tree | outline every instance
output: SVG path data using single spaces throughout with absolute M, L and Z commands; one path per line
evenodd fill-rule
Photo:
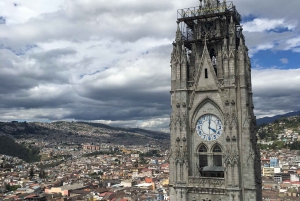
M 146 164 L 147 162 L 144 157 L 141 157 L 140 160 L 140 164 Z
M 295 141 L 297 142 L 294 142 L 290 145 L 290 149 L 293 150 L 300 150 L 300 142 L 299 141 Z
M 6 184 L 5 187 L 7 191 L 14 191 L 18 189 L 18 188 L 22 188 L 21 187 L 20 185 L 15 185 L 11 186 L 10 184 Z
M 34 175 L 34 170 L 32 166 L 31 166 L 29 174 L 29 178 L 31 181 Z
M 283 148 L 285 144 L 285 142 L 281 141 L 274 141 L 272 145 L 270 146 L 272 149 L 276 149 L 279 150 Z
M 46 177 L 46 174 L 44 170 L 42 169 L 41 168 L 39 175 L 40 178 L 43 179 Z
M 136 160 L 133 164 L 134 167 L 137 168 L 139 164 L 138 160 Z
M 271 140 L 276 140 L 277 138 L 275 134 L 274 133 L 271 137 Z

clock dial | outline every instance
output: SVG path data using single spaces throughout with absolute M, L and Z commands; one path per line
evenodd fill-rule
M 207 114 L 202 116 L 201 116 L 199 120 L 197 121 L 196 130 L 197 133 L 203 140 L 208 141 L 213 141 L 218 139 L 222 134 L 223 128 L 221 120 L 216 116 L 211 114 Z

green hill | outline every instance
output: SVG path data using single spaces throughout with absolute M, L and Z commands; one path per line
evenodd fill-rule
M 39 150 L 36 148 L 28 148 L 15 142 L 11 137 L 5 136 L 0 136 L 0 154 L 2 154 L 17 157 L 26 161 L 27 162 L 32 162 L 39 161 L 40 159 L 39 155 Z
M 272 142 L 274 143 L 270 145 L 266 145 L 266 143 L 262 143 L 262 148 L 277 149 L 288 148 L 296 150 L 300 150 L 300 115 L 296 115 L 298 116 L 284 117 L 283 117 L 274 121 L 273 123 L 260 125 L 258 128 L 258 132 L 257 132 L 259 140 L 262 142 Z

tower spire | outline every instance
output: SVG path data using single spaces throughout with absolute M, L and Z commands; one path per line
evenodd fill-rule
M 179 23 L 177 20 L 177 25 L 176 38 L 176 42 L 177 42 L 181 41 L 182 37 L 181 31 L 180 30 Z

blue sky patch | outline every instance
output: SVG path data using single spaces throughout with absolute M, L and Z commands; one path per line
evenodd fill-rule
M 262 50 L 264 51 L 260 51 L 253 56 L 251 60 L 252 68 L 265 68 L 263 69 L 270 68 L 291 69 L 295 69 L 300 68 L 300 53 L 294 52 L 290 50 L 282 51 L 283 50 L 278 51 L 268 50 Z
M 292 30 L 290 29 L 287 28 L 289 27 L 280 27 L 272 29 L 265 31 L 269 33 L 272 32 L 280 33 L 287 32 L 292 32 Z
M 105 67 L 105 69 L 103 70 L 98 70 L 89 74 L 84 73 L 86 74 L 81 74 L 80 76 L 80 80 L 81 79 L 88 75 L 89 76 L 97 74 L 106 70 L 110 68 L 109 67 Z
M 257 18 L 259 17 L 254 15 L 250 14 L 252 15 L 244 16 L 242 16 L 242 23 L 244 23 L 252 21 Z

